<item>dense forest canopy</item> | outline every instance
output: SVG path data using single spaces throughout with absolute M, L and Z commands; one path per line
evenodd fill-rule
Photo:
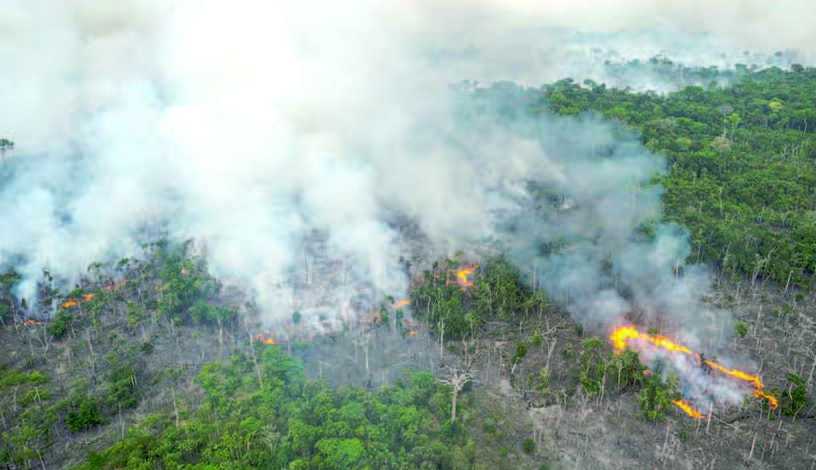
M 82 468 L 185 468 L 204 465 L 208 468 L 288 468 L 292 469 L 401 468 L 466 468 L 472 464 L 474 453 L 473 444 L 466 441 L 460 429 L 446 420 L 450 403 L 445 388 L 428 373 L 414 373 L 396 385 L 375 392 L 354 388 L 336 390 L 324 384 L 306 381 L 298 363 L 274 345 L 260 348 L 257 367 L 248 357 L 234 356 L 226 364 L 216 363 L 206 366 L 196 378 L 205 393 L 204 403 L 193 413 L 176 417 L 175 426 L 171 416 L 158 415 L 147 418 L 141 426 L 130 431 L 128 437 L 100 454 L 92 455 Z
M 668 157 L 670 172 L 659 181 L 665 188 L 663 200 L 666 219 L 677 222 L 689 230 L 695 245 L 691 259 L 711 262 L 724 271 L 767 277 L 779 283 L 811 287 L 816 269 L 816 123 L 816 69 L 796 65 L 789 71 L 773 68 L 750 73 L 743 69 L 735 83 L 724 87 L 712 82 L 708 87 L 692 86 L 667 94 L 641 93 L 612 88 L 590 81 L 580 83 L 567 79 L 530 92 L 527 98 L 532 112 L 551 110 L 559 114 L 570 115 L 592 112 L 620 121 L 640 132 L 642 142 L 648 149 Z

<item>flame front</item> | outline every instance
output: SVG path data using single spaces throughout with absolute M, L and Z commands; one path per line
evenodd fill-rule
M 705 360 L 704 363 L 715 370 L 729 376 L 745 382 L 751 383 L 756 390 L 761 390 L 765 387 L 760 377 L 756 375 L 750 374 L 740 370 L 726 367 L 711 360 Z
M 640 340 L 645 341 L 668 351 L 674 352 L 678 352 L 686 354 L 693 354 L 690 349 L 682 345 L 676 343 L 664 336 L 650 334 L 641 332 L 633 326 L 622 326 L 614 330 L 610 336 L 611 341 L 615 350 L 619 352 L 623 351 L 627 346 L 628 340 Z
M 410 299 L 401 299 L 397 301 L 391 306 L 395 309 L 399 309 L 404 307 L 410 305 L 411 302 Z
M 764 384 L 759 376 L 734 368 L 730 368 L 709 359 L 702 360 L 702 356 L 683 345 L 675 342 L 667 337 L 642 332 L 632 325 L 626 325 L 615 328 L 609 336 L 610 342 L 618 354 L 627 348 L 630 341 L 637 341 L 655 346 L 666 351 L 694 356 L 700 364 L 704 364 L 711 369 L 727 376 L 749 384 L 754 388 L 753 395 L 758 398 L 766 400 L 772 409 L 776 409 L 778 405 L 778 399 L 772 395 L 764 392 Z M 699 414 L 689 403 L 682 400 L 677 400 L 673 403 L 690 416 L 695 417 L 691 411 Z
M 703 415 L 688 402 L 684 400 L 673 400 L 672 403 L 680 409 L 686 414 L 690 417 L 694 419 L 702 419 Z
M 753 393 L 754 396 L 761 399 L 765 399 L 768 402 L 771 409 L 776 409 L 778 406 L 778 400 L 776 397 L 761 390 L 755 390 Z

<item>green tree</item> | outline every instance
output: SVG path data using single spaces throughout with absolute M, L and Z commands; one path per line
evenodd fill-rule
M 808 396 L 806 383 L 804 379 L 798 375 L 790 372 L 787 376 L 789 385 L 781 395 L 780 400 L 780 406 L 782 414 L 786 416 L 797 416 L 808 406 L 810 401 Z
M 644 416 L 651 421 L 657 421 L 664 418 L 668 410 L 673 407 L 673 401 L 679 399 L 680 395 L 677 386 L 678 382 L 676 376 L 670 375 L 664 380 L 659 373 L 660 368 L 657 368 L 655 373 L 649 374 L 645 379 L 641 390 L 638 396 L 641 410 Z

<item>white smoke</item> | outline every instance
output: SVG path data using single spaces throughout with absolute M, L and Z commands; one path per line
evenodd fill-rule
M 435 250 L 444 253 L 471 246 L 486 238 L 499 239 L 520 256 L 541 241 L 573 240 L 571 250 L 543 258 L 546 287 L 586 323 L 607 322 L 629 308 L 703 318 L 710 316 L 699 295 L 709 287 L 704 273 L 694 268 L 678 281 L 674 270 L 687 254 L 684 234 L 662 227 L 654 241 L 632 237 L 637 227 L 660 216 L 659 194 L 647 184 L 664 163 L 611 126 L 591 120 L 558 121 L 548 118 L 506 126 L 462 104 L 448 86 L 461 80 L 514 80 L 533 84 L 570 75 L 602 75 L 592 49 L 612 36 L 621 55 L 653 55 L 675 44 L 689 62 L 719 63 L 708 47 L 689 48 L 697 32 L 709 31 L 703 44 L 717 44 L 735 54 L 749 46 L 765 51 L 799 47 L 810 58 L 813 33 L 786 25 L 813 17 L 804 1 L 767 17 L 754 14 L 761 2 L 742 2 L 742 8 L 712 7 L 703 24 L 693 19 L 694 4 L 664 6 L 663 2 L 522 2 L 511 7 L 499 2 L 418 2 L 398 5 L 379 2 L 232 2 L 84 1 L 8 0 L 0 16 L 0 59 L 6 67 L 0 77 L 0 131 L 18 144 L 1 171 L 0 210 L 9 225 L 0 235 L 0 264 L 15 264 L 25 277 L 20 294 L 30 298 L 42 268 L 71 281 L 91 262 L 134 254 L 147 228 L 160 224 L 175 238 L 205 240 L 213 274 L 238 280 L 254 292 L 270 320 L 289 316 L 286 279 L 304 234 L 317 230 L 328 234 L 329 250 L 351 260 L 352 269 L 384 294 L 402 294 L 408 285 L 398 262 L 397 231 L 388 221 L 394 212 L 414 220 Z M 567 198 L 572 210 L 549 209 L 517 224 L 529 230 L 509 240 L 499 213 L 526 214 L 531 203 L 529 180 Z M 611 33 L 659 29 L 660 33 L 635 33 L 636 44 Z M 620 295 L 617 283 L 623 283 L 629 294 Z M 767 28 L 763 43 L 753 42 Z

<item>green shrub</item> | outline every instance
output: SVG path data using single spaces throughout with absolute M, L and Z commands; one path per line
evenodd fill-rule
M 512 360 L 512 364 L 518 364 L 526 355 L 528 351 L 527 343 L 523 342 L 517 342 L 515 350 Z
M 56 339 L 63 339 L 70 328 L 73 318 L 71 313 L 61 309 L 48 325 L 46 331 Z
M 38 386 L 34 386 L 29 389 L 23 396 L 20 402 L 24 407 L 36 402 L 37 403 L 49 400 L 51 396 L 49 391 L 45 388 Z
M 737 321 L 735 325 L 735 333 L 741 338 L 746 336 L 749 330 L 749 326 L 746 322 L 742 321 Z
M 789 384 L 785 392 L 781 394 L 780 401 L 781 413 L 786 416 L 797 416 L 803 409 L 809 405 L 809 400 L 807 392 L 807 388 L 805 380 L 797 374 L 791 373 L 787 375 Z
M 17 385 L 29 384 L 40 385 L 48 382 L 48 377 L 39 371 L 25 372 L 0 366 L 0 390 Z
M 522 449 L 527 455 L 532 454 L 535 452 L 536 446 L 535 442 L 530 438 L 526 438 L 522 443 Z
M 489 434 L 495 434 L 497 430 L 497 427 L 495 422 L 496 421 L 491 418 L 486 418 L 483 424 L 483 431 Z
M 141 304 L 134 302 L 128 302 L 127 307 L 127 321 L 128 325 L 131 329 L 136 327 L 142 322 L 146 315 L 145 308 Z
M 104 421 L 99 407 L 96 401 L 87 397 L 83 397 L 77 399 L 71 403 L 65 421 L 68 428 L 71 432 L 80 432 L 88 430 L 103 423 Z
M 120 407 L 123 409 L 135 407 L 141 398 L 137 387 L 136 372 L 133 366 L 129 365 L 124 365 L 113 368 L 108 377 L 108 387 L 106 401 L 107 405 L 114 410 Z
M 534 333 L 530 339 L 530 342 L 531 346 L 539 348 L 543 343 L 543 337 L 538 329 L 534 332 Z
M 548 395 L 550 392 L 550 374 L 548 368 L 543 368 L 538 372 L 537 382 L 535 386 L 536 390 L 543 395 Z
M 613 374 L 620 391 L 630 387 L 639 387 L 643 383 L 646 367 L 642 365 L 636 352 L 630 350 L 626 350 L 612 358 L 607 369 Z
M 677 387 L 677 378 L 674 376 L 669 376 L 665 381 L 661 378 L 659 366 L 653 374 L 647 376 L 638 397 L 641 410 L 646 419 L 652 421 L 657 421 L 664 418 L 668 410 L 672 408 L 673 404 L 672 402 L 680 397 Z
M 584 391 L 589 395 L 596 395 L 600 393 L 602 389 L 607 368 L 608 357 L 603 349 L 603 345 L 600 339 L 594 337 L 583 340 L 582 349 L 579 355 L 578 364 L 579 369 L 578 374 L 579 382 Z

